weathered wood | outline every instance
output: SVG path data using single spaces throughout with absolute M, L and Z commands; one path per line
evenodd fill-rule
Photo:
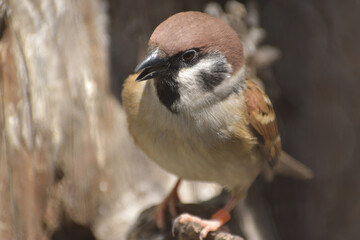
M 111 169 L 121 169 L 127 156 L 132 155 L 131 150 L 121 150 L 119 146 L 130 148 L 122 109 L 109 93 L 107 19 L 104 3 L 96 0 L 71 1 L 10 0 L 1 2 L 1 10 L 5 17 L 5 26 L 0 43 L 0 119 L 1 123 L 0 164 L 0 235 L 2 239 L 47 239 L 68 220 L 89 227 L 100 215 L 100 209 L 106 212 L 113 193 L 108 191 L 121 176 Z M 119 182 L 116 186 L 116 194 L 121 188 Z

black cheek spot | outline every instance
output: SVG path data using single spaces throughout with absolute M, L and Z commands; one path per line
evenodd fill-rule
M 176 82 L 172 79 L 155 79 L 155 85 L 158 97 L 160 101 L 167 109 L 173 113 L 178 113 L 178 111 L 175 106 L 177 101 L 178 102 L 180 98 L 179 89 L 178 83 Z
M 216 86 L 220 84 L 224 78 L 225 77 L 221 74 L 215 74 L 203 71 L 202 70 L 199 74 L 199 79 L 201 79 L 201 83 L 204 90 L 210 91 L 213 90 Z
M 211 91 L 217 86 L 226 78 L 228 73 L 228 69 L 225 63 L 221 62 L 218 62 L 209 72 L 205 70 L 200 72 L 199 75 L 199 79 L 201 79 L 201 83 L 204 90 Z

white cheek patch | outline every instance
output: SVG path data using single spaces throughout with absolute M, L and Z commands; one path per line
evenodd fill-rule
M 220 83 L 223 79 L 230 78 L 232 70 L 231 65 L 227 63 L 227 61 L 225 57 L 219 54 L 213 54 L 206 58 L 200 60 L 198 63 L 191 67 L 181 69 L 178 74 L 177 81 L 179 85 L 180 101 L 177 107 L 187 107 L 191 109 L 201 107 L 208 104 L 212 101 L 210 96 L 206 97 L 208 94 L 209 89 L 204 88 L 204 81 L 211 81 L 213 77 L 217 76 L 222 79 L 217 79 Z M 218 66 L 222 66 L 220 71 Z
M 217 61 L 213 58 L 206 58 L 201 60 L 197 63 L 197 64 L 191 67 L 181 69 L 178 74 L 178 81 L 180 85 L 180 86 L 184 88 L 184 90 L 190 90 L 194 89 L 198 90 L 200 87 L 200 81 L 197 79 L 201 72 L 208 72 L 210 75 L 213 65 L 215 65 Z
M 237 73 L 232 77 L 231 75 L 233 70 L 231 66 L 227 61 L 225 57 L 220 54 L 213 54 L 199 61 L 198 63 L 191 67 L 181 69 L 178 74 L 176 80 L 179 85 L 180 100 L 177 104 L 178 109 L 198 110 L 219 101 L 223 99 L 233 92 L 234 90 L 238 88 L 240 82 L 244 77 L 244 71 L 242 70 Z

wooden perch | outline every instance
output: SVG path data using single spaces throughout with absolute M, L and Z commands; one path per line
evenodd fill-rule
M 155 205 L 143 211 L 139 216 L 136 222 L 129 232 L 126 240 L 178 240 L 198 240 L 200 235 L 201 227 L 198 223 L 191 222 L 186 224 L 178 223 L 174 226 L 172 226 L 173 219 L 171 219 L 170 214 L 166 213 L 166 229 L 163 233 L 156 227 L 154 215 Z M 228 196 L 227 192 L 223 192 L 222 194 L 208 201 L 197 204 L 178 204 L 177 209 L 179 214 L 184 213 L 188 213 L 207 219 L 220 207 L 221 207 Z M 212 232 L 203 240 L 241 240 L 244 238 L 227 233 L 232 230 L 238 229 L 238 222 L 236 218 L 229 221 L 229 223 L 222 227 L 220 231 L 216 232 Z M 174 234 L 172 231 L 174 228 Z
M 192 222 L 184 224 L 177 222 L 176 221 L 176 225 L 174 227 L 175 231 L 174 233 L 175 239 L 182 240 L 192 240 L 199 239 L 199 236 L 202 229 L 201 225 L 197 223 Z M 232 235 L 229 233 L 223 232 L 219 231 L 221 232 L 210 232 L 206 238 L 208 240 L 241 240 L 244 239 L 238 236 Z

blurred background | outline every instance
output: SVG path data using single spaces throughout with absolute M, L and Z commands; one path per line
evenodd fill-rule
M 126 127 L 126 118 L 121 105 L 120 96 L 123 82 L 147 50 L 146 43 L 154 28 L 173 13 L 189 10 L 207 11 L 228 21 L 238 32 L 248 48 L 249 63 L 265 88 L 275 107 L 284 150 L 314 170 L 315 179 L 305 182 L 279 177 L 272 183 L 262 185 L 261 192 L 275 230 L 275 239 L 310 240 L 360 239 L 360 203 L 360 79 L 360 0 L 297 0 L 241 1 L 247 8 L 247 15 L 242 5 L 215 0 L 210 6 L 207 0 L 131 0 L 0 0 L 0 239 L 54 240 L 67 239 L 125 239 L 127 231 L 142 210 L 160 201 L 175 181 L 175 177 L 166 173 L 150 162 L 133 144 Z M 221 190 L 216 186 L 187 183 L 181 189 L 184 201 L 196 201 L 209 198 Z

